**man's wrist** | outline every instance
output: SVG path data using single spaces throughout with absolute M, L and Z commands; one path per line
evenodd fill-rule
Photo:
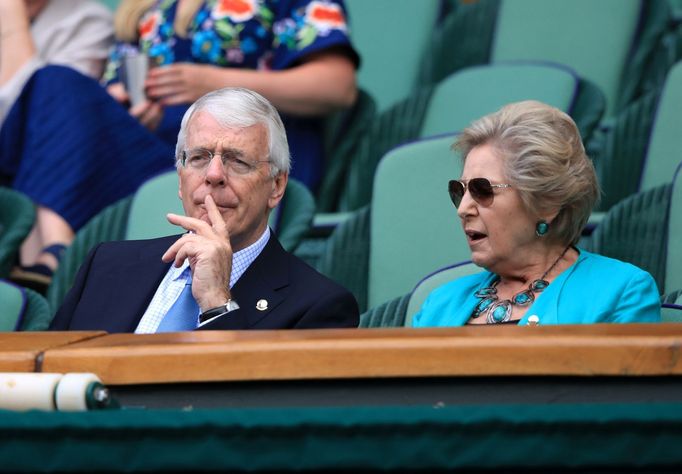
M 199 315 L 199 323 L 201 324 L 206 322 L 212 319 L 222 316 L 240 308 L 236 301 L 230 298 L 227 302 L 221 305 L 207 310 L 203 312 Z

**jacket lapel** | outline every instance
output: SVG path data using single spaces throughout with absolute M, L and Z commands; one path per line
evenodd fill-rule
M 170 265 L 161 260 L 162 255 L 179 236 L 173 236 L 151 240 L 140 246 L 131 254 L 129 259 L 122 265 L 114 267 L 110 276 L 112 284 L 116 285 L 107 301 L 102 301 L 110 309 L 106 312 L 111 315 L 107 324 L 110 332 L 134 332 Z M 121 299 L 120 295 L 129 295 Z

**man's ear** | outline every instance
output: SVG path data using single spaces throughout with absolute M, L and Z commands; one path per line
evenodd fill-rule
M 273 178 L 273 182 L 271 194 L 268 200 L 268 205 L 269 209 L 274 209 L 278 205 L 282 198 L 284 194 L 288 181 L 288 173 L 283 172 L 278 174 Z

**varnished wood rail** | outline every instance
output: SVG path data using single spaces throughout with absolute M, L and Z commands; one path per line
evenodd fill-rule
M 682 325 L 672 324 L 602 325 L 517 327 L 472 327 L 429 329 L 394 328 L 374 329 L 192 332 L 148 335 L 111 334 L 44 350 L 42 372 L 94 372 L 107 384 L 115 385 L 189 382 L 336 379 L 361 378 L 483 376 L 665 376 L 682 374 Z

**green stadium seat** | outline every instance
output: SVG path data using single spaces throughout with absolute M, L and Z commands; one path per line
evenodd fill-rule
M 0 332 L 19 331 L 42 331 L 47 330 L 51 317 L 51 312 L 48 304 L 44 297 L 38 293 L 30 289 L 17 286 L 5 280 L 0 280 Z
M 0 187 L 0 278 L 4 278 L 8 276 L 12 267 L 16 264 L 19 247 L 32 229 L 35 218 L 35 209 L 31 200 L 23 194 L 6 187 Z
M 500 5 L 494 36 L 491 54 L 491 61 L 528 59 L 532 60 L 545 60 L 567 65 L 576 71 L 579 75 L 596 83 L 606 96 L 607 116 L 615 113 L 621 85 L 621 78 L 629 59 L 637 31 L 642 7 L 642 0 L 582 0 L 560 1 L 534 0 L 503 0 Z
M 601 152 L 596 158 L 595 162 L 604 193 L 600 208 L 605 211 L 624 198 L 638 191 L 644 191 L 670 182 L 679 163 L 682 159 L 682 136 L 679 132 L 680 105 L 682 101 L 682 61 L 676 64 L 669 72 L 661 92 L 652 92 L 632 104 L 617 116 L 608 135 Z
M 418 312 L 428 295 L 436 288 L 454 279 L 482 271 L 479 267 L 469 261 L 465 261 L 439 270 L 423 278 L 410 293 L 395 298 L 372 308 L 361 314 L 359 327 L 399 327 L 403 326 L 410 327 L 413 316 Z
M 346 0 L 350 26 L 350 32 L 354 45 L 363 60 L 357 75 L 359 86 L 369 92 L 376 102 L 379 110 L 385 110 L 392 105 L 408 96 L 416 85 L 422 58 L 427 52 L 425 48 L 437 22 L 440 6 L 438 1 L 416 2 L 412 0 Z

